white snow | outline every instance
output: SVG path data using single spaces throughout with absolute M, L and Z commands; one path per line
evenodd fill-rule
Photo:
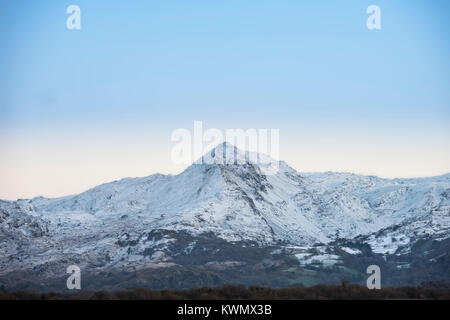
M 357 249 L 353 248 L 345 247 L 341 247 L 342 250 L 348 253 L 353 255 L 360 254 L 361 254 L 361 251 Z
M 334 265 L 339 262 L 340 262 L 340 260 L 339 256 L 332 254 L 306 255 L 308 254 L 297 254 L 295 255 L 299 260 L 300 264 L 306 266 L 306 265 L 317 264 L 322 265 L 326 267 L 329 267 Z

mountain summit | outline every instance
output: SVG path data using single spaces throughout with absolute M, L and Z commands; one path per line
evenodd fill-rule
M 204 155 L 194 162 L 194 164 L 210 164 L 233 165 L 240 165 L 249 164 L 258 165 L 263 170 L 265 174 L 274 174 L 279 168 L 281 162 L 276 160 L 265 154 L 255 152 L 243 151 L 228 142 L 223 142 L 204 154 Z

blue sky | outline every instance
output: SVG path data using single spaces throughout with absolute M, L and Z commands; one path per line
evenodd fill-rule
M 205 127 L 226 128 L 280 128 L 281 158 L 300 171 L 346 171 L 390 177 L 435 175 L 450 172 L 450 26 L 448 1 L 405 0 L 239 1 L 58 1 L 42 0 L 38 1 L 2 1 L 0 9 L 0 198 L 30 197 L 39 195 L 54 196 L 78 192 L 97 184 L 126 176 L 140 176 L 156 172 L 175 173 L 182 169 L 170 163 L 171 132 L 178 128 L 192 129 L 194 120 L 202 120 Z M 371 31 L 366 28 L 366 7 L 374 3 L 381 8 L 382 30 Z M 66 9 L 71 3 L 81 7 L 81 30 L 68 30 Z

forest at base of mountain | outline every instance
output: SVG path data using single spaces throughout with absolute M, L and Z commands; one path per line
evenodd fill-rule
M 280 300 L 321 299 L 403 299 L 450 300 L 450 282 L 425 282 L 418 286 L 390 287 L 370 290 L 363 286 L 352 284 L 344 281 L 339 285 L 319 285 L 308 287 L 273 288 L 256 286 L 247 287 L 242 285 L 228 285 L 217 287 L 204 287 L 185 290 L 156 290 L 136 288 L 111 292 L 105 291 L 82 291 L 66 293 L 40 293 L 36 291 L 0 291 L 0 300 L 218 300 L 257 300 L 261 299 Z

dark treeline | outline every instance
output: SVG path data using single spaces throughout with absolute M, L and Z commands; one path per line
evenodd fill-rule
M 123 290 L 113 292 L 101 291 L 86 291 L 59 293 L 42 293 L 30 291 L 0 291 L 0 300 L 59 300 L 63 299 L 76 300 L 177 300 L 185 299 L 190 300 L 205 300 L 224 299 L 245 300 L 249 299 L 258 300 L 270 299 L 275 300 L 304 299 L 445 299 L 450 300 L 450 285 L 442 285 L 426 284 L 419 286 L 395 287 L 384 288 L 379 290 L 370 290 L 363 286 L 343 282 L 342 285 L 318 285 L 310 287 L 294 287 L 277 289 L 255 286 L 247 287 L 240 285 L 228 285 L 217 287 L 210 287 L 194 288 L 186 290 L 155 290 L 139 288 Z

